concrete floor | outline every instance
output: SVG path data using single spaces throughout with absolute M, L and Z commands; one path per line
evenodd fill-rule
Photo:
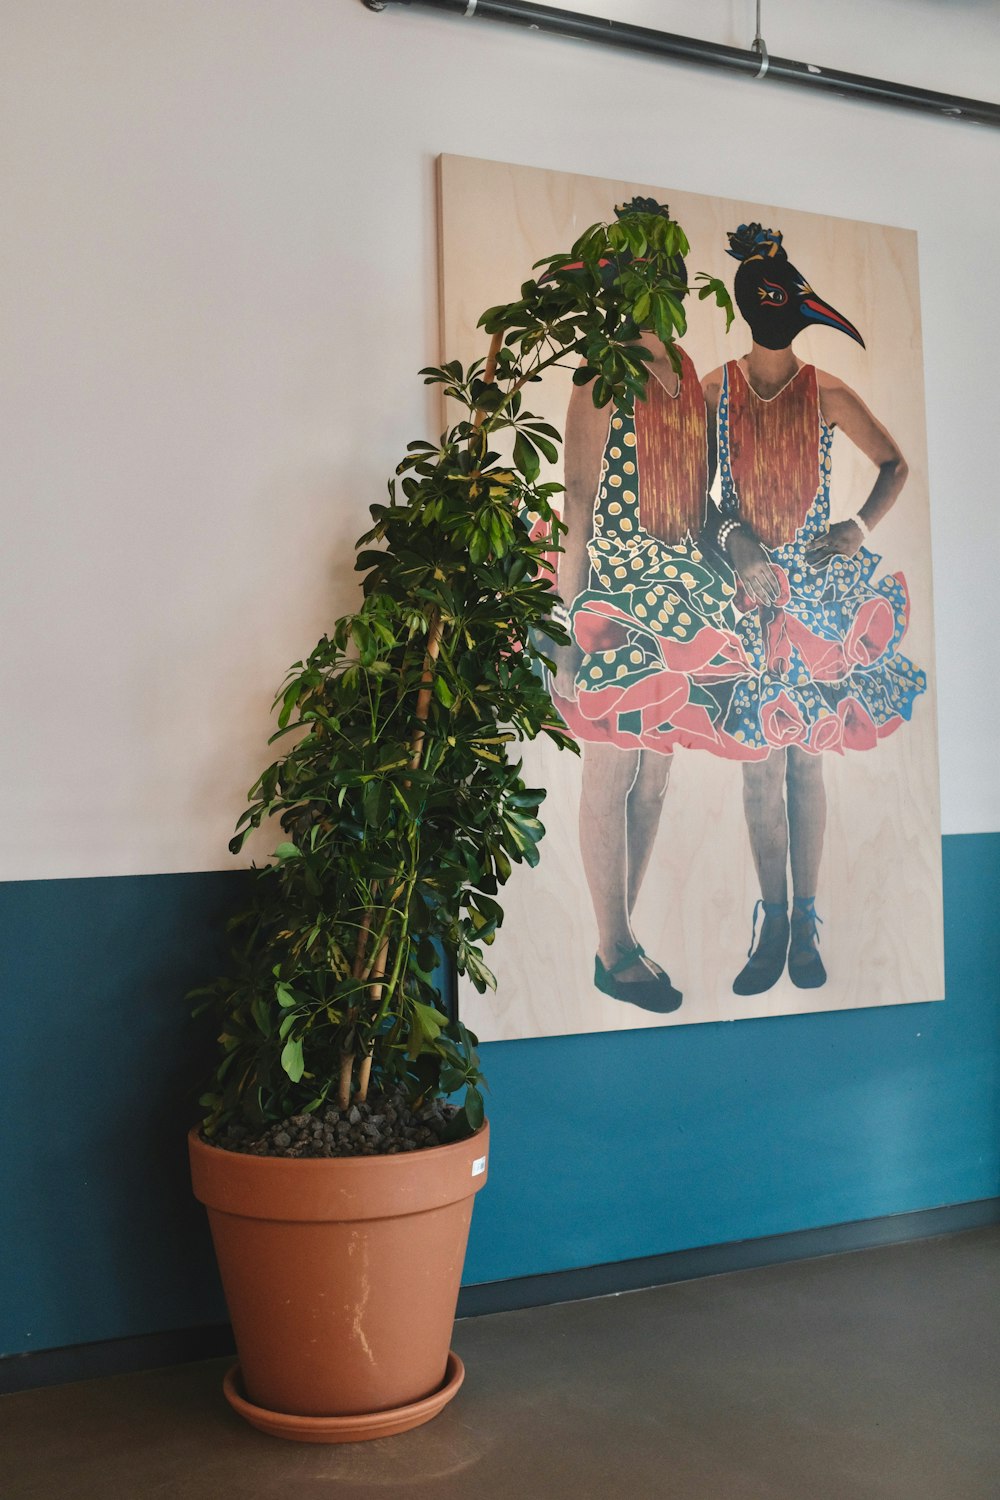
M 402 1500 L 723 1500 L 998 1500 L 1000 1490 L 1000 1227 L 794 1264 L 727 1275 L 604 1299 L 468 1320 L 457 1325 L 454 1343 L 469 1372 L 460 1396 L 432 1424 L 406 1435 L 348 1447 L 293 1445 L 256 1433 L 228 1410 L 220 1391 L 223 1360 L 16 1394 L 0 1399 L 0 1495 L 5 1500 L 322 1500 L 370 1500 L 395 1494 Z

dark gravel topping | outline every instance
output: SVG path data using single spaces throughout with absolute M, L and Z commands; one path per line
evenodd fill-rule
M 319 1158 L 397 1154 L 440 1144 L 457 1111 L 457 1106 L 437 1100 L 427 1102 L 414 1112 L 403 1094 L 385 1096 L 373 1094 L 365 1104 L 352 1104 L 345 1113 L 330 1105 L 312 1114 L 295 1115 L 256 1135 L 244 1126 L 232 1125 L 211 1142 L 216 1146 L 244 1154 L 290 1158 Z

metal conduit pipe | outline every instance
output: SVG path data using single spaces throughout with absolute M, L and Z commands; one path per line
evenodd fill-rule
M 702 66 L 725 69 L 748 76 L 820 89 L 843 97 L 919 110 L 979 124 L 1000 126 L 1000 104 L 957 96 L 831 69 L 750 50 L 685 37 L 648 28 L 520 0 L 392 0 L 478 20 L 492 20 L 535 30 Z M 369 10 L 384 11 L 390 0 L 362 0 Z

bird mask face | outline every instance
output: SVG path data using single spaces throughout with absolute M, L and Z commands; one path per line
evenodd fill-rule
M 782 234 L 752 222 L 727 235 L 730 245 L 728 253 L 741 262 L 734 279 L 735 298 L 740 311 L 749 325 L 755 342 L 765 348 L 776 350 L 787 348 L 795 337 L 807 327 L 818 324 L 841 331 L 864 347 L 864 340 L 852 323 L 815 293 L 807 281 L 788 259 L 782 246 Z

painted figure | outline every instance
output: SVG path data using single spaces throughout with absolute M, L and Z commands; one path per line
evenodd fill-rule
M 663 968 L 645 953 L 632 928 L 632 914 L 651 857 L 676 745 L 718 747 L 718 704 L 703 685 L 727 681 L 749 664 L 737 633 L 736 578 L 727 564 L 707 556 L 696 543 L 705 521 L 708 474 L 706 406 L 694 366 L 681 349 L 679 375 L 655 336 L 642 336 L 653 356 L 645 396 L 631 415 L 615 407 L 596 410 L 588 389 L 575 388 L 567 413 L 565 518 L 568 528 L 559 569 L 559 590 L 569 606 L 573 645 L 560 651 L 553 698 L 582 748 L 581 852 L 598 928 L 595 986 L 607 995 L 662 1014 L 678 1008 L 682 997 Z
M 905 579 L 899 574 L 874 578 L 880 559 L 862 544 L 895 502 L 906 480 L 907 466 L 895 441 L 854 391 L 834 376 L 798 360 L 790 347 L 797 334 L 811 325 L 830 327 L 865 346 L 855 326 L 817 295 L 788 258 L 780 234 L 753 223 L 729 234 L 730 252 L 740 263 L 734 282 L 735 299 L 754 339 L 749 353 L 712 372 L 703 382 L 721 485 L 721 508 L 710 529 L 717 547 L 739 576 L 739 636 L 751 668 L 716 693 L 722 752 L 744 761 L 744 810 L 761 892 L 755 911 L 748 961 L 732 984 L 736 994 L 751 995 L 770 989 L 785 969 L 799 988 L 818 988 L 827 978 L 818 947 L 816 897 L 826 819 L 823 754 L 871 748 L 911 716 L 914 700 L 926 687 L 925 676 L 898 649 L 908 623 L 909 602 Z M 831 524 L 829 491 L 833 434 L 839 428 L 878 470 L 872 489 L 853 516 Z M 787 870 L 790 863 L 793 899 L 789 918 Z

